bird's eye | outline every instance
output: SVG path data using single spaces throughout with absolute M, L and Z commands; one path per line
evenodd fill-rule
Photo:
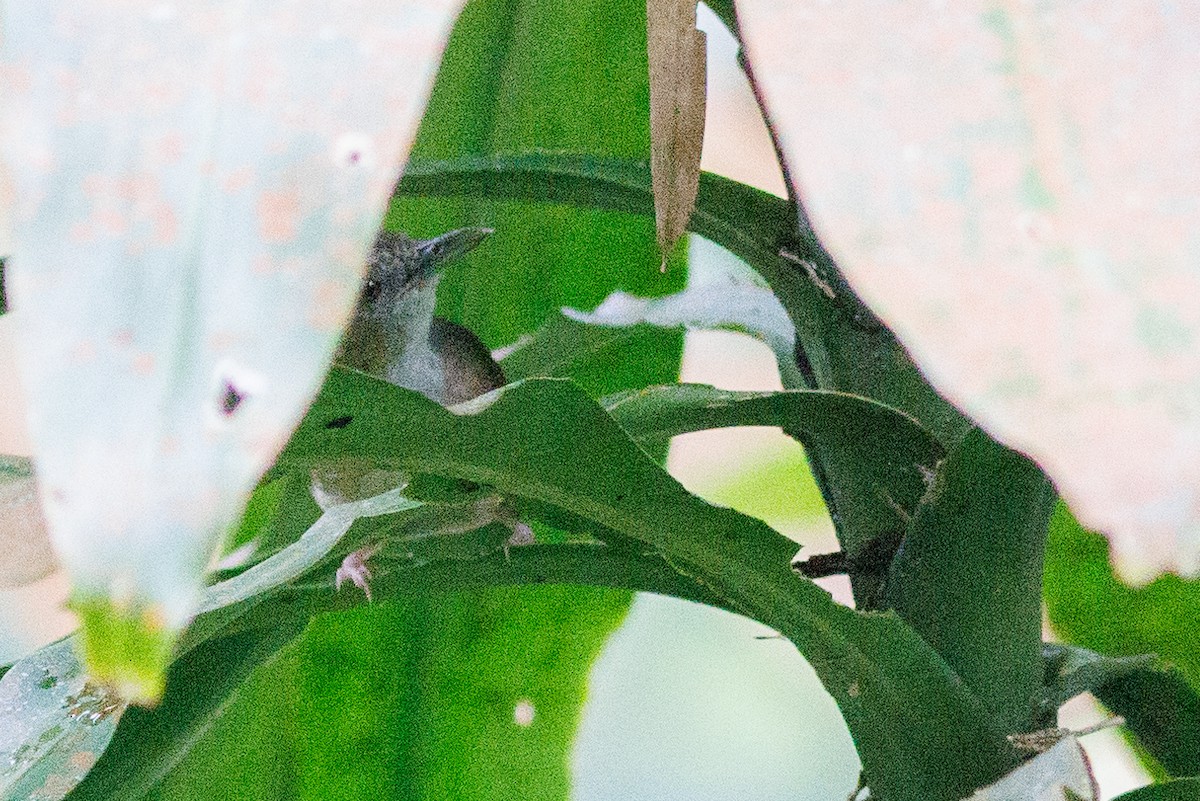
M 362 297 L 368 301 L 373 301 L 378 298 L 382 290 L 382 283 L 373 279 L 369 279 L 364 282 L 362 290 Z

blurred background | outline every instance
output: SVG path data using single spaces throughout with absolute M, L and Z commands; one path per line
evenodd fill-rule
M 638 595 L 627 610 L 619 597 L 606 607 L 614 632 L 594 654 L 586 649 L 576 658 L 590 664 L 581 717 L 557 717 L 533 685 L 516 682 L 483 704 L 464 699 L 460 707 L 497 716 L 480 740 L 502 738 L 507 747 L 555 722 L 570 743 L 567 781 L 575 801 L 629 800 L 842 801 L 857 783 L 858 759 L 838 711 L 796 649 L 757 623 L 717 610 L 652 595 Z M 268 673 L 260 672 L 225 718 L 169 778 L 157 797 L 375 797 L 379 787 L 393 787 L 386 797 L 408 796 L 397 789 L 408 764 L 379 740 L 400 740 L 414 731 L 383 712 L 354 713 L 373 693 L 408 692 L 375 672 L 390 670 L 390 641 L 380 633 L 419 613 L 443 628 L 450 613 L 443 609 L 399 612 L 371 609 L 356 610 L 340 622 L 322 621 Z M 776 429 L 731 429 L 685 435 L 671 443 L 668 469 L 687 488 L 708 500 L 759 517 L 812 553 L 836 550 L 832 528 L 799 446 Z M 709 83 L 704 168 L 783 196 L 784 189 L 765 128 L 736 60 L 736 43 L 702 4 L 698 24 L 708 33 Z M 741 390 L 781 388 L 771 351 L 746 335 L 720 332 L 689 332 L 684 340 L 681 379 Z M 72 623 L 60 606 L 67 590 L 60 575 L 19 590 L 0 592 L 0 664 L 66 632 Z M 1148 780 L 1116 734 L 1107 732 L 1086 740 L 1106 799 Z M 0 387 L 0 453 L 28 454 L 20 389 L 11 380 Z M 685 254 L 691 270 L 719 269 L 729 253 L 693 236 Z M 491 759 L 488 747 L 474 754 L 470 738 L 452 739 L 454 728 L 440 718 L 450 740 L 426 746 L 422 759 L 466 748 L 465 763 Z M 488 334 L 487 310 L 454 298 L 453 276 L 447 302 L 496 346 L 502 334 Z M 1080 728 L 1104 716 L 1086 697 L 1071 703 L 1061 723 Z M 0 318 L 0 374 L 14 376 L 11 318 Z M 504 781 L 489 779 L 492 797 L 516 797 L 503 788 L 522 788 L 521 798 L 538 796 L 509 767 Z M 515 634 L 501 646 L 511 658 L 532 657 Z M 850 602 L 845 581 L 831 578 L 823 585 L 841 601 Z M 454 797 L 462 788 L 459 776 L 440 786 Z M 373 772 L 370 760 L 401 762 Z M 485 21 L 489 2 L 469 6 Z M 581 28 L 579 35 L 602 36 L 599 28 Z M 350 650 L 371 636 L 371 650 Z M 254 778 L 255 770 L 272 774 L 270 782 Z M 312 734 L 316 720 L 327 742 Z M 536 37 L 533 29 L 507 35 Z

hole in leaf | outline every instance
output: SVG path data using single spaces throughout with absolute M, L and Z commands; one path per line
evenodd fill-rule
M 238 390 L 230 381 L 225 380 L 220 402 L 220 406 L 222 414 L 227 417 L 232 416 L 237 410 L 245 399 L 246 395 Z

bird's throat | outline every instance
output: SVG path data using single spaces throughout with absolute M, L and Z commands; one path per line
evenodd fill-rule
M 442 401 L 442 362 L 430 345 L 430 332 L 436 300 L 436 281 L 430 281 L 425 285 L 406 293 L 390 308 L 366 314 L 359 310 L 348 329 L 336 359 L 339 364 L 362 371 L 397 385 L 417 391 L 438 402 Z

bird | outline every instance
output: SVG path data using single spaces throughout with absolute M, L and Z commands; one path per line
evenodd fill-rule
M 476 247 L 494 232 L 490 228 L 472 227 L 454 230 L 431 239 L 417 240 L 401 232 L 382 230 L 372 245 L 356 303 L 333 360 L 335 365 L 354 369 L 419 393 L 445 407 L 470 400 L 506 384 L 504 373 L 482 341 L 470 329 L 435 315 L 436 292 L 442 268 Z M 311 489 L 314 500 L 323 510 L 392 489 L 405 481 L 403 472 L 369 469 L 358 463 L 347 462 L 313 469 Z
M 462 403 L 504 385 L 504 373 L 491 356 L 490 351 L 470 329 L 435 315 L 436 291 L 442 267 L 470 251 L 492 234 L 492 229 L 475 227 L 454 230 L 431 239 L 417 240 L 399 232 L 382 231 L 371 248 L 367 269 L 353 313 L 333 362 L 365 372 L 402 387 L 415 390 L 444 406 Z
M 421 241 L 398 231 L 381 231 L 369 252 L 367 268 L 351 318 L 334 357 L 334 364 L 360 371 L 419 393 L 444 406 L 458 405 L 506 385 L 505 374 L 483 342 L 470 329 L 435 315 L 436 293 L 442 267 L 477 247 L 494 232 L 488 228 L 469 226 Z M 311 495 L 323 510 L 378 494 L 404 485 L 408 477 L 402 472 L 366 468 L 360 464 L 326 465 L 312 471 Z M 512 544 L 526 544 L 533 535 L 528 526 L 515 518 L 506 501 L 494 494 L 485 494 L 467 510 L 465 518 L 449 524 L 448 532 L 471 530 L 497 521 L 506 524 L 513 532 Z M 370 601 L 368 560 L 382 549 L 382 544 L 374 543 L 354 551 L 343 560 L 335 575 L 335 589 L 347 580 L 359 587 Z

